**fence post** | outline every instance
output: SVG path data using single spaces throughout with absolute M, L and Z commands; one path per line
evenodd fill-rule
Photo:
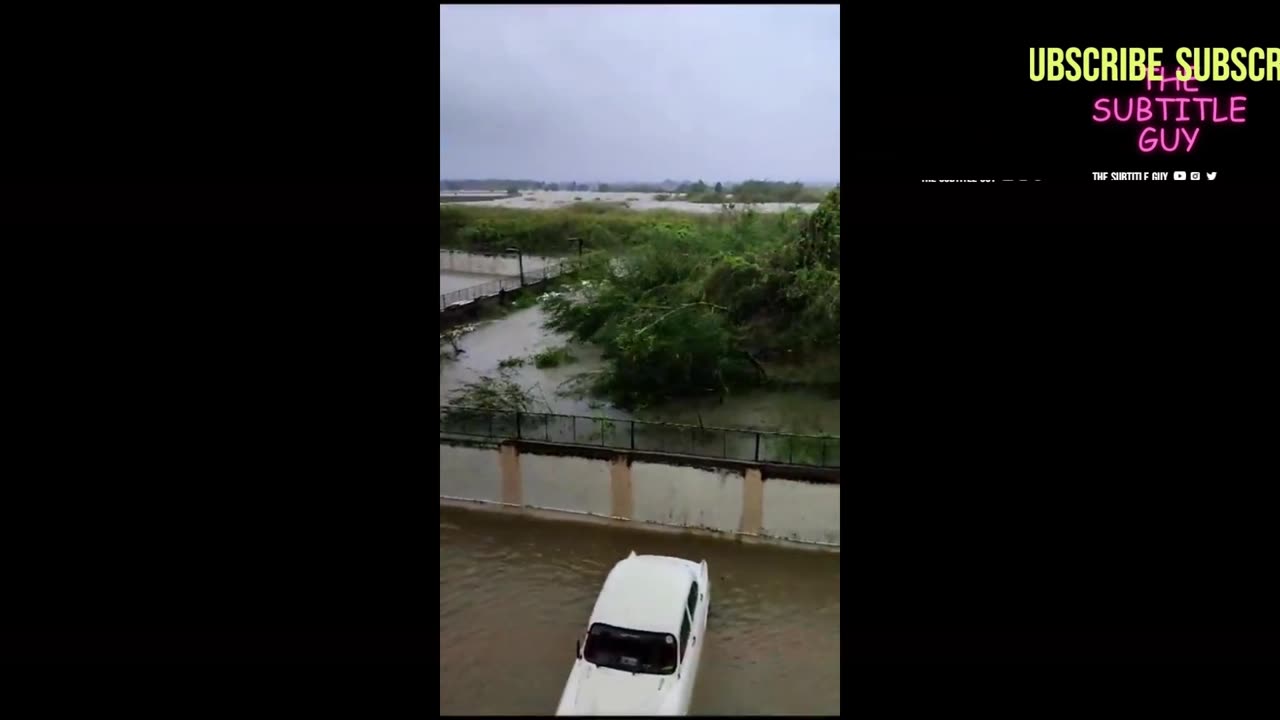
M 493 421 L 494 415 L 491 411 L 489 414 L 489 430 L 488 437 L 494 437 L 493 426 Z
M 516 427 L 516 439 L 522 439 L 521 424 L 521 414 L 519 410 L 515 411 Z
M 571 432 L 572 438 L 572 442 L 576 444 L 576 415 L 571 416 L 571 426 L 572 430 Z
M 820 466 L 825 467 L 825 448 L 826 444 L 824 439 L 820 443 L 820 448 L 821 452 L 820 459 Z
M 696 438 L 696 428 L 691 428 L 691 442 L 689 448 L 689 454 L 693 455 L 697 453 L 695 452 Z
M 760 462 L 760 433 L 756 431 L 755 436 L 755 454 L 754 458 L 756 462 Z
M 789 439 L 789 464 L 794 464 L 794 450 L 795 436 L 791 436 Z
M 630 422 L 630 445 L 632 450 L 635 450 L 635 422 L 633 418 Z
M 722 457 L 727 458 L 727 432 L 722 430 Z

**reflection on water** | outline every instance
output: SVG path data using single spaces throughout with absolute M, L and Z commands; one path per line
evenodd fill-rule
M 705 651 L 692 704 L 691 714 L 839 714 L 840 570 L 838 553 L 747 544 L 715 538 L 570 522 L 553 522 L 514 514 L 441 507 L 440 535 L 441 597 L 440 660 L 441 714 L 553 714 L 572 663 L 575 640 L 582 631 L 608 570 L 630 551 L 707 560 L 712 576 L 712 608 Z

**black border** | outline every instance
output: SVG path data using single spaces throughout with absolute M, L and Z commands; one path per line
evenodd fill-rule
M 10 88 L 14 120 L 0 173 L 0 222 L 120 224 L 37 237 L 13 227 L 5 245 L 7 459 L 5 613 L 0 625 L 0 661 L 15 662 L 435 664 L 431 558 L 421 527 L 430 522 L 433 467 L 424 467 L 417 395 L 424 370 L 418 332 L 430 213 L 423 205 L 432 114 L 419 97 L 432 86 L 434 56 L 423 52 L 421 13 L 384 10 L 279 15 L 257 8 L 132 25 L 115 9 L 84 38 L 73 37 L 77 23 L 24 24 L 32 36 L 20 67 L 31 83 Z M 208 100 L 209 114 L 143 127 L 132 122 L 185 101 Z M 132 57 L 160 90 L 124 75 Z M 193 65 L 203 70 L 198 83 L 174 85 Z M 66 86 L 97 68 L 108 79 Z M 41 27 L 57 27 L 58 37 L 35 37 Z M 91 96 L 95 113 L 79 108 Z M 179 229 L 146 226 L 182 222 Z
M 854 241 L 844 254 L 855 335 L 863 349 L 848 360 L 850 406 L 856 414 L 858 475 L 842 514 L 848 551 L 859 553 L 844 609 L 842 662 L 851 664 L 1204 663 L 1274 662 L 1276 594 L 1258 572 L 1270 562 L 1264 477 L 1270 465 L 1263 410 L 1274 402 L 1274 352 L 1258 333 L 1270 323 L 1274 230 L 1231 226 L 1240 221 L 1275 223 L 1274 186 L 1165 188 L 1017 183 L 999 187 L 878 183 L 875 162 L 847 141 L 845 222 Z M 913 19 L 891 13 L 853 31 L 844 68 L 886 68 L 906 51 L 929 63 L 929 51 L 1018 42 L 1051 28 L 1060 38 L 1104 28 L 1112 38 L 1159 36 L 1156 14 L 1130 25 L 1111 7 L 1103 23 L 1090 10 L 1047 7 L 1010 14 L 967 8 Z M 872 124 L 877 143 L 899 140 L 887 124 Z M 1197 17 L 1194 28 L 1205 37 L 1227 37 Z

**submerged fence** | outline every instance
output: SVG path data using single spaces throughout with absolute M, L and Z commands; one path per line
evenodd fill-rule
M 440 406 L 441 434 L 465 435 L 497 439 L 519 439 L 577 445 L 662 452 L 757 462 L 840 468 L 840 438 L 836 436 L 817 436 L 742 429 L 697 426 L 651 421 L 527 412 L 503 411 L 453 406 Z
M 444 310 L 450 306 L 496 295 L 503 291 L 511 291 L 526 285 L 534 284 L 551 279 L 574 269 L 574 261 L 566 260 L 524 271 L 523 284 L 520 277 L 506 277 L 473 286 L 442 294 L 440 301 L 440 311 Z

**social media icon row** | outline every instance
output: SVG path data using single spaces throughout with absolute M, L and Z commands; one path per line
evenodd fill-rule
M 1176 181 L 1183 181 L 1187 180 L 1187 171 L 1174 171 L 1173 178 Z M 1190 180 L 1195 181 L 1201 180 L 1201 173 L 1197 171 L 1192 171 L 1190 174 Z M 1217 171 L 1204 173 L 1206 178 L 1211 181 L 1217 178 Z

